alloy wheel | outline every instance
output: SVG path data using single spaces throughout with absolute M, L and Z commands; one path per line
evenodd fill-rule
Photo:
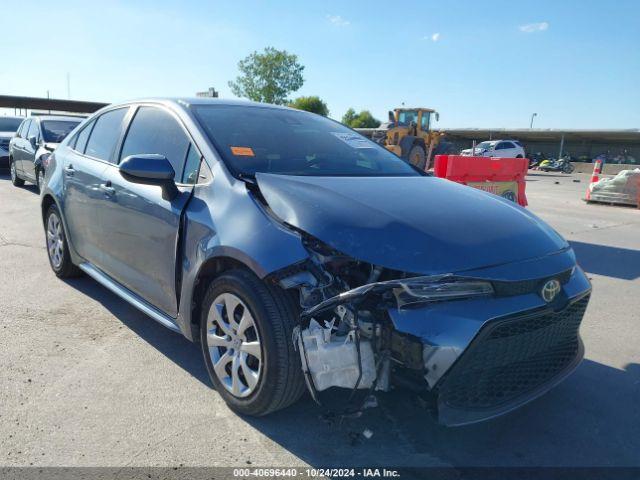
M 217 297 L 212 304 L 207 319 L 207 344 L 214 371 L 221 384 L 233 395 L 240 398 L 250 395 L 256 388 L 259 382 L 262 368 L 262 354 L 259 334 L 252 313 L 244 302 L 234 294 L 224 293 Z
M 60 268 L 62 264 L 64 256 L 64 238 L 61 221 L 56 213 L 52 213 L 48 216 L 46 233 L 47 239 L 47 247 L 49 256 L 53 266 L 56 270 Z

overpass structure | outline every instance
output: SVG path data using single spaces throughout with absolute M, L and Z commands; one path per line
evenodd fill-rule
M 89 101 L 70 100 L 33 97 L 16 96 L 0 95 L 0 107 L 14 109 L 16 113 L 28 110 L 45 110 L 54 112 L 77 113 L 92 113 L 109 104 L 108 103 Z

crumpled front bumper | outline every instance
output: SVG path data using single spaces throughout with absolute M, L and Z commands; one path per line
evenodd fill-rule
M 547 305 L 535 291 L 518 295 L 508 295 L 431 304 L 418 309 L 388 310 L 396 331 L 422 343 L 424 368 L 423 376 L 429 390 L 437 396 L 438 421 L 444 425 L 457 426 L 489 419 L 508 412 L 534 399 L 549 390 L 576 368 L 583 356 L 584 349 L 579 334 L 580 323 L 588 302 L 591 286 L 583 271 L 577 266 L 562 285 L 562 291 L 555 302 Z

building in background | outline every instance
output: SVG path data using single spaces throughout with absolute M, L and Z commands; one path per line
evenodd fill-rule
M 210 88 L 206 91 L 202 92 L 197 92 L 196 95 L 198 97 L 214 98 L 218 98 L 220 94 L 216 91 L 214 87 L 208 87 Z

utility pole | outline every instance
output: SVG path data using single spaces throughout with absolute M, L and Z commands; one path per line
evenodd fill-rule
M 70 81 L 70 75 L 68 71 L 66 76 L 67 84 L 67 94 L 69 101 L 71 98 Z
M 534 119 L 537 115 L 537 113 L 533 113 L 531 116 L 530 125 L 530 129 L 534 128 L 533 127 L 533 123 Z

